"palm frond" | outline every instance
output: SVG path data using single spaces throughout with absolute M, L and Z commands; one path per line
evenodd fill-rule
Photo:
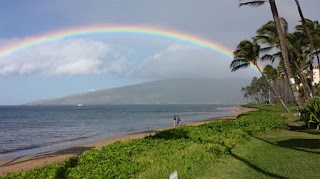
M 231 71 L 234 72 L 240 69 L 248 68 L 250 65 L 250 63 L 244 63 L 239 65 L 238 65 L 231 68 Z
M 260 51 L 261 52 L 263 53 L 271 51 L 273 48 L 274 47 L 263 47 L 265 48 L 261 48 Z
M 288 22 L 284 19 L 286 18 L 281 17 L 280 19 L 281 23 L 284 33 L 288 33 Z
M 274 62 L 275 58 L 275 56 L 274 55 L 266 54 L 264 55 L 260 58 L 262 62 L 265 61 L 272 61 L 272 64 Z
M 259 0 L 261 1 L 251 1 L 243 3 L 239 3 L 239 7 L 247 5 L 254 7 L 257 7 L 262 5 L 267 1 L 263 0 Z
M 273 42 L 274 42 L 273 38 L 270 37 L 265 35 L 258 35 L 253 38 L 254 42 L 261 44 L 268 44 L 274 46 Z
M 244 64 L 250 64 L 250 62 L 248 62 L 243 59 L 235 59 L 231 62 L 230 67 L 231 68 L 232 68 L 236 66 L 240 66 Z

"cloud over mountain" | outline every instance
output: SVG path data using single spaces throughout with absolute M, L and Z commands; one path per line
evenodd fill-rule
M 212 78 L 231 77 L 235 76 L 235 74 L 230 72 L 230 68 L 229 67 L 231 60 L 227 60 L 220 55 L 216 52 L 209 51 L 209 50 L 189 45 L 178 44 L 174 44 L 163 50 L 157 53 L 145 60 L 143 64 L 133 73 L 133 76 L 140 78 L 157 79 L 185 78 Z M 236 75 L 245 75 L 240 70 Z

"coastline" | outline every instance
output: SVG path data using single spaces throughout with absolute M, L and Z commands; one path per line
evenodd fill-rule
M 122 141 L 120 142 L 136 139 L 143 138 L 150 135 L 154 135 L 157 132 L 174 128 L 172 127 L 168 127 L 149 131 L 145 131 L 127 135 L 116 137 L 115 138 L 101 139 L 81 144 L 72 145 L 58 149 L 36 154 L 26 155 L 25 156 L 0 159 L 0 176 L 5 175 L 6 173 L 29 170 L 33 168 L 45 166 L 45 165 L 55 163 L 62 162 L 64 159 L 78 155 L 92 148 L 100 148 L 109 144 L 111 144 L 117 141 Z M 214 121 L 225 120 L 231 120 L 236 119 L 239 114 L 250 111 L 253 111 L 254 109 L 236 106 L 237 107 L 228 107 L 229 110 L 234 112 L 227 115 L 223 116 L 206 119 L 200 121 L 185 123 L 182 125 L 191 126 L 196 126 L 200 125 Z

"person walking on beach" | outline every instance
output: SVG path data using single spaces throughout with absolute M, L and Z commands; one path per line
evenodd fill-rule
M 173 127 L 177 126 L 176 125 L 176 119 L 177 115 L 174 115 L 173 123 Z
M 177 115 L 177 124 L 179 127 L 180 123 L 180 117 L 181 116 Z

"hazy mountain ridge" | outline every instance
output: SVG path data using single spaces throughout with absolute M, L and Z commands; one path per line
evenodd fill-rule
M 193 104 L 191 103 L 198 104 L 228 104 L 243 103 L 245 102 L 240 91 L 241 87 L 247 85 L 251 80 L 238 80 L 232 79 L 224 80 L 194 79 L 192 80 L 166 80 L 149 82 L 141 84 L 127 86 L 115 88 L 93 91 L 62 97 L 61 98 L 44 100 L 27 103 L 27 105 L 73 105 L 82 104 L 86 105 L 101 104 Z

